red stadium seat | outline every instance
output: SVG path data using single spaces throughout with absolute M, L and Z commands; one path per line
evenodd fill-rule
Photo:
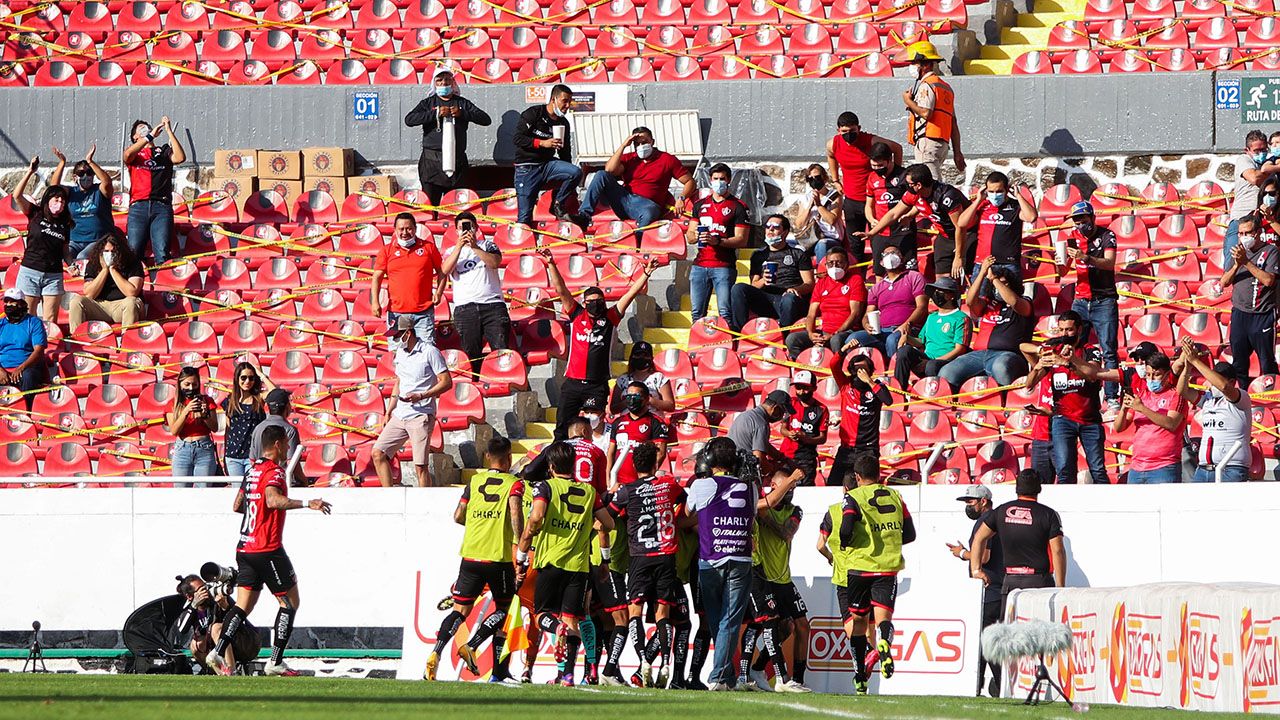
M 1088 22 L 1090 27 L 1096 30 L 1111 21 L 1127 19 L 1126 4 L 1121 0 L 1088 0 L 1085 6 L 1083 17 Z
M 1212 216 L 1227 211 L 1227 200 L 1223 188 L 1215 182 L 1206 180 L 1196 184 L 1184 194 L 1184 212 L 1199 226 L 1204 227 Z
M 104 62 L 93 63 L 84 70 L 82 84 L 87 87 L 121 87 L 128 85 L 128 75 L 121 66 L 113 62 Z
M 1200 239 L 1200 234 L 1196 226 L 1187 215 L 1172 214 L 1164 217 L 1157 226 L 1151 246 L 1158 251 L 1167 251 L 1174 248 L 1198 247 Z
M 531 365 L 545 364 L 552 357 L 563 358 L 567 353 L 567 343 L 564 326 L 557 321 L 536 318 L 523 324 L 518 337 L 521 350 Z
M 505 270 L 503 277 L 503 286 L 509 288 L 542 287 L 548 287 L 550 283 L 547 274 L 547 269 L 542 258 L 532 254 L 524 254 L 519 256 L 515 262 L 508 265 Z
M 244 353 L 265 354 L 268 349 L 267 335 L 261 324 L 253 320 L 243 320 L 232 325 L 227 332 L 222 335 L 221 353 Z
M 953 441 L 955 433 L 952 414 L 945 410 L 930 409 L 915 413 L 911 421 L 911 425 L 908 435 L 914 445 L 924 447 Z
M 1259 17 L 1249 24 L 1240 46 L 1247 50 L 1273 50 L 1280 42 L 1280 25 L 1274 17 Z
M 816 23 L 807 23 L 793 26 L 787 39 L 788 53 L 794 57 L 810 57 L 833 53 L 834 49 L 830 32 L 823 25 Z M 878 41 L 875 49 L 879 50 Z
M 369 372 L 362 354 L 349 350 L 344 350 L 328 356 L 321 372 L 321 381 L 326 384 L 334 386 L 349 386 L 369 382 Z
M 1148 72 L 1153 70 L 1152 64 L 1143 51 L 1130 49 L 1112 57 L 1108 67 L 1108 72 L 1117 73 L 1121 72 L 1126 73 Z
M 968 25 L 968 17 L 966 8 L 963 0 L 927 0 L 920 10 L 922 22 L 931 24 L 936 28 L 940 26 L 942 33 L 964 28 Z
M 744 35 L 740 38 L 739 53 L 744 56 L 767 55 L 784 55 L 784 37 L 777 28 L 770 25 L 761 25 L 756 27 L 753 32 Z
M 277 386 L 289 389 L 316 382 L 316 374 L 310 357 L 306 353 L 291 351 L 278 355 L 271 364 L 267 374 Z
M 608 69 L 606 64 L 602 61 L 591 62 L 585 61 L 585 65 L 567 71 L 564 76 L 565 82 L 574 83 L 600 83 L 608 81 Z
M 892 67 L 887 57 L 882 53 L 875 53 L 857 59 L 850 64 L 849 77 L 890 77 L 894 74 Z
M 437 416 L 443 431 L 453 431 L 464 430 L 471 424 L 484 422 L 485 417 L 484 400 L 480 390 L 472 383 L 465 381 L 455 381 L 452 388 L 439 397 Z
M 1079 49 L 1066 54 L 1059 63 L 1058 70 L 1059 74 L 1089 74 L 1102 72 L 1102 62 L 1100 56 L 1092 50 Z
M 1125 214 L 1132 212 L 1135 193 L 1128 185 L 1121 183 L 1108 183 L 1096 189 L 1090 199 L 1097 214 L 1101 216 L 1106 215 L 1111 216 Z
M 259 31 L 251 34 L 252 48 L 251 54 L 252 59 L 262 62 L 273 72 L 294 65 L 298 60 L 298 54 L 294 38 L 290 33 L 283 30 L 274 29 L 265 31 Z
M 1179 327 L 1179 336 L 1183 338 L 1188 337 L 1195 342 L 1201 343 L 1213 349 L 1223 345 L 1225 341 L 1222 323 L 1215 317 L 1205 312 L 1200 312 L 1187 315 L 1181 320 Z
M 1173 329 L 1169 322 L 1168 317 L 1164 315 L 1152 313 L 1123 321 L 1127 326 L 1125 346 L 1132 347 L 1141 342 L 1151 342 L 1160 348 L 1171 348 L 1174 343 Z
M 105 3 L 89 1 L 75 4 L 66 21 L 66 30 L 73 32 L 83 32 L 101 43 L 114 29 L 114 22 L 110 11 Z
M 1218 18 L 1223 18 L 1225 11 L 1224 6 L 1216 0 L 1184 0 L 1179 15 L 1194 31 L 1203 27 L 1206 21 Z
M 777 6 L 769 0 L 735 0 L 733 12 L 733 21 L 736 25 L 751 27 L 769 24 L 776 25 L 782 23 L 783 19 Z
M 738 338 L 738 351 L 745 353 L 768 347 L 778 348 L 782 345 L 783 335 L 776 319 L 765 317 L 758 317 L 750 320 L 744 325 Z
M 1153 69 L 1168 72 L 1191 72 L 1197 70 L 1196 58 L 1190 50 L 1183 48 L 1166 49 L 1155 55 L 1152 60 Z
M 116 29 L 121 31 L 126 30 L 149 35 L 154 35 L 160 32 L 162 25 L 162 17 L 155 3 L 138 1 L 129 3 L 119 10 L 116 20 Z
M 193 219 L 198 223 L 232 225 L 240 223 L 240 217 L 238 208 L 234 199 L 225 193 L 214 191 L 205 191 L 198 196 L 192 214 Z
M 1054 70 L 1049 53 L 1038 51 L 1032 51 L 1020 55 L 1015 59 L 1012 72 L 1016 75 L 1049 74 L 1053 74 Z
M 687 352 L 678 348 L 670 347 L 656 351 L 654 360 L 655 367 L 670 379 L 682 378 L 689 379 L 693 378 L 693 369 L 692 362 Z
M 369 71 L 365 64 L 359 60 L 344 59 L 335 61 L 328 66 L 325 75 L 325 85 L 369 85 Z
M 51 447 L 45 458 L 43 475 L 47 477 L 76 477 L 93 475 L 93 466 L 86 449 L 83 443 L 67 441 Z
M 695 24 L 686 20 L 686 7 L 678 0 L 656 0 L 655 2 L 645 3 L 643 7 L 642 21 L 646 25 L 652 26 L 657 25 L 678 25 Z M 693 0 L 694 3 L 704 1 L 715 4 L 717 0 Z M 731 13 L 726 13 L 723 23 L 730 19 Z M 599 21 L 599 13 L 597 13 L 597 24 Z M 727 11 L 727 3 L 724 9 Z M 714 8 L 710 11 L 714 12 Z
M 1188 36 L 1186 26 L 1179 22 L 1171 22 L 1172 16 L 1170 18 L 1154 25 L 1163 28 L 1159 32 L 1149 35 L 1143 40 L 1143 44 L 1150 49 L 1188 49 Z M 1172 7 L 1172 0 L 1160 0 L 1167 3 Z
M 781 363 L 788 360 L 786 348 L 763 347 L 758 348 L 743 356 L 743 377 L 756 386 L 784 379 L 789 380 L 792 374 L 789 366 Z
M 798 77 L 799 71 L 794 60 L 789 55 L 774 55 L 762 56 L 758 55 L 748 58 L 748 62 L 756 66 L 752 71 L 753 77 L 762 78 L 791 78 Z
M 280 85 L 321 85 L 322 81 L 320 67 L 313 60 L 303 60 L 290 71 L 276 78 L 276 83 Z
M 1176 187 L 1167 182 L 1154 182 L 1143 188 L 1141 196 L 1145 204 L 1137 209 L 1137 215 L 1147 218 L 1161 218 L 1181 212 L 1180 202 L 1181 196 Z M 1154 205 L 1145 205 L 1149 203 Z
M 480 376 L 483 392 L 488 396 L 506 396 L 515 391 L 527 390 L 529 386 L 528 377 L 528 369 L 523 357 L 513 350 L 497 350 L 486 355 L 481 365 Z
M 147 62 L 137 66 L 129 75 L 128 84 L 134 86 L 144 86 L 157 87 L 174 86 L 181 80 L 181 76 L 168 67 Z
M 360 222 L 374 222 L 385 221 L 387 217 L 387 210 L 386 203 L 380 199 L 361 194 L 352 194 L 347 197 L 343 203 L 341 215 L 343 222 L 351 223 Z
M 1079 189 L 1073 185 L 1062 183 L 1048 188 L 1044 193 L 1038 205 L 1039 214 L 1049 226 L 1063 223 L 1071 206 L 1082 199 Z
M 743 378 L 741 361 L 731 347 L 714 347 L 702 350 L 691 355 L 694 365 L 694 378 L 701 385 L 705 387 L 715 387 L 720 385 L 727 379 L 739 379 Z
M 325 288 L 304 297 L 301 316 L 308 318 L 312 322 L 329 322 L 337 320 L 347 320 L 351 318 L 348 311 L 346 298 L 337 289 Z M 360 293 L 366 296 L 366 302 L 368 293 Z
M 712 58 L 706 70 L 706 76 L 708 80 L 744 80 L 751 77 L 752 69 L 735 55 L 723 55 Z
M 1092 46 L 1092 40 L 1083 22 L 1074 20 L 1057 23 L 1050 31 L 1047 42 L 1047 49 L 1056 59 L 1078 50 L 1090 50 Z
M 1200 258 L 1198 251 L 1176 248 L 1168 252 L 1175 253 L 1180 252 L 1187 253 L 1156 262 L 1156 274 L 1160 277 L 1187 283 L 1199 283 L 1202 278 Z
M 665 81 L 701 80 L 705 77 L 704 69 L 697 58 L 664 56 L 659 58 L 652 64 L 642 58 L 632 58 L 615 70 L 614 81 L 629 79 L 651 81 L 655 78 Z
M 176 355 L 186 352 L 196 352 L 205 355 L 212 355 L 218 352 L 220 341 L 219 335 L 210 323 L 199 320 L 188 320 L 179 325 L 172 334 L 171 353 Z

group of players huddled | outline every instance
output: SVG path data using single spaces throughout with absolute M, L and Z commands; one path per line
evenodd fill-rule
M 492 641 L 493 667 L 489 682 L 529 683 L 543 634 L 553 636 L 559 684 L 627 685 L 619 666 L 629 640 L 640 667 L 628 680 L 634 686 L 687 689 L 811 692 L 804 684 L 809 630 L 806 607 L 790 576 L 792 544 L 803 515 L 791 498 L 803 472 L 787 467 L 762 469 L 754 456 L 740 451 L 729 436 L 713 438 L 698 452 L 693 477 L 684 482 L 668 474 L 658 474 L 660 446 L 648 441 L 630 445 L 626 472 L 607 479 L 605 456 L 593 438 L 592 421 L 580 416 L 571 422 L 568 440 L 551 442 L 516 475 L 512 473 L 511 442 L 497 435 L 487 445 L 484 468 L 466 484 L 453 518 L 465 527 L 458 578 L 440 609 L 447 609 L 423 677 L 435 680 L 442 655 L 487 587 L 493 610 L 476 624 L 456 653 L 472 674 L 480 677 L 477 656 L 485 642 Z M 865 695 L 870 673 L 878 664 L 883 678 L 893 675 L 892 643 L 896 576 L 903 567 L 902 545 L 915 539 L 913 522 L 898 492 L 882 483 L 878 461 L 871 453 L 857 456 L 843 481 L 845 494 L 822 518 L 817 549 L 830 564 L 854 658 L 854 689 Z M 507 612 L 516 593 L 533 609 L 522 678 L 516 679 L 504 652 Z M 702 672 L 714 639 L 717 646 L 712 671 L 704 684 Z M 740 562 L 741 576 L 725 569 Z M 579 654 L 585 660 L 582 675 L 577 674 Z M 647 638 L 646 621 L 656 630 Z

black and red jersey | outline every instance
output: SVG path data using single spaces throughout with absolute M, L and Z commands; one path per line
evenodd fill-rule
M 918 221 L 928 221 L 927 224 L 940 233 L 935 239 L 935 245 L 941 241 L 950 241 L 948 247 L 952 247 L 956 236 L 956 229 L 949 213 L 965 209 L 970 203 L 963 193 L 952 185 L 936 181 L 928 194 L 918 195 L 909 190 L 903 195 L 902 202 L 914 207 L 919 211 Z
M 130 183 L 130 198 L 132 202 L 154 201 L 168 203 L 172 203 L 174 169 L 172 159 L 172 149 L 170 145 L 159 146 L 147 145 L 139 151 L 132 162 L 128 164 Z
M 1023 227 L 1020 204 L 1016 199 L 1007 198 L 1002 206 L 997 207 L 983 197 L 978 214 L 976 257 L 981 259 L 991 255 L 997 263 L 1008 264 L 1021 263 Z
M 610 357 L 614 331 L 622 319 L 615 307 L 610 307 L 602 317 L 594 318 L 579 304 L 569 316 L 568 361 L 564 376 L 568 379 L 597 383 L 607 382 L 611 376 Z
M 693 216 L 697 226 L 706 223 L 710 234 L 723 238 L 732 238 L 738 225 L 749 224 L 747 206 L 736 197 L 730 196 L 719 202 L 715 201 L 713 196 L 708 195 L 695 203 Z M 737 250 L 730 248 L 708 245 L 699 247 L 695 259 L 695 265 L 706 267 L 734 267 L 737 259 Z
M 788 429 L 797 431 L 808 438 L 825 438 L 828 431 L 829 410 L 822 403 L 815 400 L 810 404 L 803 403 L 797 398 L 792 397 L 793 414 L 788 421 Z M 780 452 L 788 458 L 795 459 L 796 453 L 802 446 L 788 437 L 784 437 L 779 448 Z
M 685 491 L 673 476 L 665 475 L 657 477 L 652 477 L 621 487 L 615 494 L 609 506 L 610 512 L 617 518 L 626 518 L 629 550 L 631 557 L 673 555 L 677 552 L 676 518 L 686 498 Z
M 597 495 L 602 496 L 606 493 L 608 484 L 606 474 L 607 459 L 603 451 L 591 441 L 581 438 L 573 438 L 568 441 L 575 451 L 576 456 L 574 465 L 573 480 L 591 485 L 596 491 Z
M 267 488 L 274 487 L 287 497 L 287 484 L 283 468 L 274 461 L 263 458 L 253 462 L 242 482 L 241 490 L 243 494 L 242 521 L 238 551 L 246 553 L 270 552 L 281 548 L 286 513 L 285 509 L 272 509 L 267 506 Z
M 1088 300 L 1118 297 L 1114 270 L 1103 269 L 1093 266 L 1086 266 L 1082 259 L 1073 262 L 1076 277 L 1075 298 Z M 1115 234 L 1107 228 L 1095 228 L 1094 238 L 1086 238 L 1076 229 L 1072 230 L 1067 240 L 1081 252 L 1093 258 L 1102 258 L 1108 249 L 1114 250 L 1117 246 Z
M 899 203 L 907 192 L 905 169 L 901 166 L 895 165 L 882 176 L 873 172 L 867 177 L 866 196 L 872 199 L 875 217 L 880 218 Z M 893 232 L 894 227 L 887 227 L 881 235 L 888 236 Z M 908 225 L 914 222 L 910 220 L 900 220 L 898 225 Z
M 840 388 L 841 415 L 838 423 L 841 446 L 851 446 L 874 451 L 879 454 L 880 415 L 884 405 L 892 401 L 888 388 L 878 382 L 867 386 L 849 377 L 836 358 L 833 376 Z
M 1049 377 L 1053 395 L 1053 413 L 1081 424 L 1100 424 L 1102 420 L 1100 394 L 1101 382 L 1085 378 L 1068 365 L 1053 368 Z M 1099 349 L 1091 346 L 1080 351 L 1084 360 L 1093 363 L 1101 363 L 1101 353 Z
M 985 311 L 977 322 L 977 330 L 972 346 L 973 350 L 992 350 L 1017 352 L 1021 343 L 1030 340 L 1034 326 L 1034 321 L 1031 317 L 1018 314 L 1015 306 L 1008 305 L 996 298 L 987 300 Z
M 630 452 L 638 445 L 645 442 L 664 443 L 669 442 L 671 432 L 669 426 L 650 411 L 638 417 L 634 417 L 628 412 L 615 418 L 610 431 L 610 441 L 616 445 L 615 463 L 619 463 L 616 472 L 617 481 L 624 485 L 634 482 L 638 477 Z

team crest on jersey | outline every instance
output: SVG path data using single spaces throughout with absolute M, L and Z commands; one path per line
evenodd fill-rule
M 794 265 L 794 258 L 789 254 L 784 257 L 783 264 L 786 265 Z
M 416 250 L 416 254 L 419 256 L 423 256 L 424 254 L 424 248 L 420 248 Z
M 638 432 L 642 434 L 648 432 L 648 425 L 646 424 L 642 424 L 638 426 Z

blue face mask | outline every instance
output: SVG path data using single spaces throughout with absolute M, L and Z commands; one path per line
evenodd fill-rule
M 565 111 L 556 105 L 553 109 L 554 115 L 561 118 L 565 117 Z
M 1274 207 L 1277 202 L 1277 198 L 1272 195 L 1267 195 L 1263 197 L 1263 205 L 1266 207 Z
M 987 192 L 987 200 L 993 205 L 998 207 L 1003 205 L 1007 197 L 1004 192 Z
M 1260 166 L 1265 163 L 1268 157 L 1268 153 L 1264 151 L 1253 156 L 1254 163 Z
M 443 99 L 449 98 L 453 94 L 453 90 L 452 86 L 447 85 L 443 86 L 439 86 L 435 87 L 435 92 L 437 96 Z
M 1164 388 L 1162 379 L 1147 377 L 1146 382 L 1149 391 L 1156 393 L 1162 392 Z
M 712 180 L 710 183 L 710 188 L 714 194 L 723 196 L 728 193 L 729 185 L 727 181 L 723 180 Z

